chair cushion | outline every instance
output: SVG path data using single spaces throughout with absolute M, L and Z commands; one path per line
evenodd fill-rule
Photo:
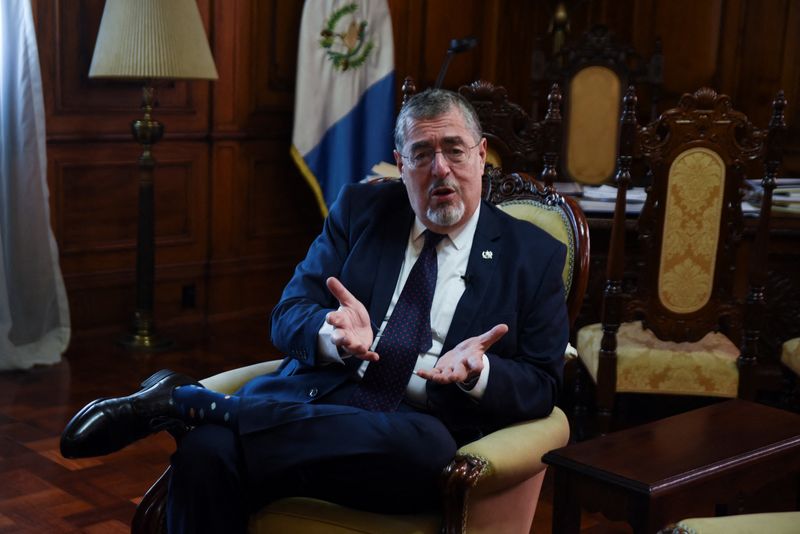
M 800 525 L 800 512 L 777 512 L 773 513 L 747 514 L 722 517 L 698 518 L 685 519 L 675 524 L 685 532 L 696 534 L 760 534 L 764 533 L 777 534 L 784 534 L 797 533 Z
M 660 340 L 640 322 L 622 323 L 617 336 L 617 392 L 625 392 L 736 397 L 738 386 L 738 370 L 736 365 L 739 349 L 722 333 L 709 333 L 699 341 L 679 343 Z M 580 329 L 577 336 L 577 352 L 596 383 L 597 377 L 600 343 L 602 338 L 602 324 L 596 323 Z
M 567 257 L 562 274 L 566 295 L 569 294 L 572 282 L 572 275 L 574 271 L 575 253 L 575 243 L 570 224 L 564 211 L 557 206 L 551 206 L 528 199 L 516 199 L 501 203 L 496 206 L 515 218 L 527 221 L 544 230 L 567 247 Z
M 791 369 L 797 374 L 800 375 L 800 337 L 789 340 L 783 343 L 782 348 L 781 359 L 782 363 Z
M 280 533 L 285 534 L 348 534 L 352 533 L 397 534 L 438 534 L 441 530 L 442 517 L 435 514 L 393 515 L 377 514 L 353 509 L 316 499 L 295 497 L 278 500 L 270 504 L 251 517 L 249 529 L 250 534 Z

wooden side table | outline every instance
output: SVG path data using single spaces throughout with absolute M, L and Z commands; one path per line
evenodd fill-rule
M 800 415 L 742 400 L 730 400 L 644 425 L 564 447 L 546 454 L 542 460 L 554 468 L 554 501 L 553 534 L 580 532 L 581 508 L 602 513 L 609 519 L 627 521 L 636 533 L 652 533 L 668 523 L 692 516 L 713 516 L 715 504 L 733 502 L 739 494 L 746 494 L 777 480 L 794 477 L 795 492 L 800 485 Z

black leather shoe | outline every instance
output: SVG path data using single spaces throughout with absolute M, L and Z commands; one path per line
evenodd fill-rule
M 141 390 L 131 395 L 123 397 L 98 399 L 90 403 L 77 413 L 67 425 L 61 435 L 60 448 L 62 456 L 66 458 L 80 458 L 105 455 L 117 451 L 142 438 L 161 430 L 181 431 L 185 425 L 178 419 L 179 414 L 171 402 L 172 391 L 175 387 L 189 384 L 200 385 L 195 379 L 169 370 L 161 370 L 144 381 Z

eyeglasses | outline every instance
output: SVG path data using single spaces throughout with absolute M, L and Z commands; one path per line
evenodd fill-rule
M 409 166 L 412 170 L 430 167 L 437 153 L 441 153 L 450 165 L 456 166 L 466 163 L 469 159 L 472 149 L 479 145 L 480 141 L 472 146 L 468 146 L 462 143 L 456 143 L 446 147 L 441 150 L 434 150 L 429 147 L 422 147 L 412 150 L 410 155 L 400 155 L 407 160 Z

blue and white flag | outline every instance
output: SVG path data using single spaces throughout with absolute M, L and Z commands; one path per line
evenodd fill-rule
M 372 166 L 382 161 L 392 161 L 395 94 L 394 58 L 391 19 L 386 0 L 307 0 L 304 7 L 300 32 L 295 100 L 294 126 L 291 152 L 293 158 L 314 191 L 324 216 L 343 185 L 361 180 L 369 174 Z

